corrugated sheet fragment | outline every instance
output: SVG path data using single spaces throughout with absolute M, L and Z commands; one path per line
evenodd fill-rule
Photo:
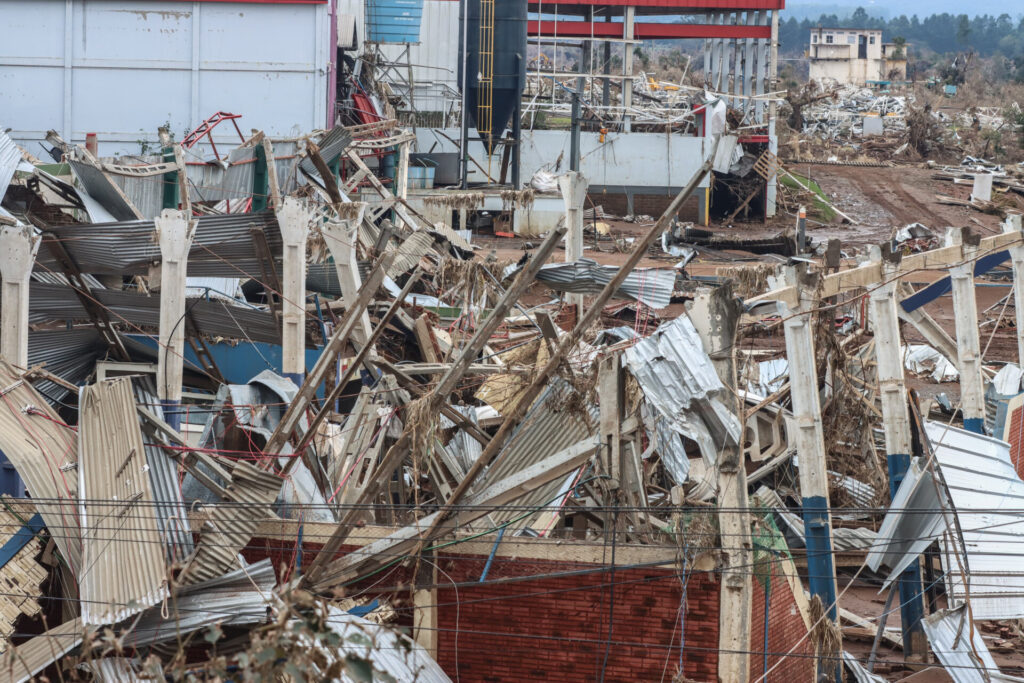
M 163 541 L 167 560 L 172 563 L 185 560 L 195 549 L 188 514 L 183 501 L 179 480 L 179 465 L 165 450 L 148 439 L 145 446 L 145 456 L 154 503 L 154 511 Z M 163 409 L 158 397 L 153 376 L 138 375 L 131 378 L 133 391 L 136 402 L 163 419 Z
M 106 354 L 108 349 L 107 344 L 96 330 L 92 326 L 75 328 L 70 330 L 29 330 L 28 357 L 29 366 L 43 365 L 47 371 L 73 384 L 80 385 L 94 372 L 96 362 Z M 47 380 L 42 380 L 34 383 L 35 389 L 52 405 L 65 399 L 71 391 L 63 386 Z
M 584 402 L 579 409 L 570 406 L 570 400 L 575 390 L 563 379 L 555 377 L 536 400 L 481 479 L 473 488 L 479 492 L 513 476 L 525 469 L 591 436 L 597 439 L 598 406 Z M 497 525 L 522 516 L 525 511 L 544 505 L 556 504 L 559 491 L 565 488 L 565 481 L 555 480 L 520 497 L 514 505 L 491 513 L 489 519 Z M 513 529 L 527 526 L 533 517 L 527 517 L 514 524 Z
M 369 663 L 375 680 L 408 681 L 418 683 L 451 683 L 450 679 L 424 648 L 408 637 L 391 628 L 348 613 L 331 606 L 326 624 L 341 638 L 337 650 L 324 652 L 328 657 L 353 658 Z M 341 680 L 347 683 L 355 683 L 360 680 L 343 670 Z
M 198 217 L 195 237 L 188 258 L 188 276 L 198 276 L 262 278 L 259 256 L 252 235 L 251 229 L 261 230 L 265 235 L 272 257 L 279 261 L 282 248 L 281 233 L 273 212 Z M 152 265 L 157 264 L 161 258 L 153 220 L 121 220 L 125 222 L 55 226 L 50 229 L 63 244 L 81 271 L 98 275 L 147 275 Z M 40 249 L 36 269 L 48 272 L 63 272 L 47 249 Z
M 8 187 L 22 159 L 22 151 L 14 141 L 8 136 L 6 132 L 0 129 L 0 200 L 5 195 Z
M 944 508 L 949 509 L 944 490 L 919 458 L 914 458 L 900 486 L 890 504 L 889 509 L 878 531 L 877 539 L 866 559 L 867 566 L 876 573 L 884 564 L 889 570 L 886 585 L 897 579 L 904 569 L 916 560 L 947 526 L 942 513 Z
M 126 633 L 121 634 L 127 647 L 141 648 L 175 639 L 181 635 L 215 624 L 226 626 L 261 623 L 267 621 L 268 607 L 277 580 L 271 561 L 265 559 L 258 562 L 199 583 L 177 588 L 173 599 L 168 604 L 166 616 L 160 607 L 151 608 L 143 613 L 136 624 Z
M 91 198 L 97 202 L 118 221 L 135 221 L 139 215 L 135 213 L 133 204 L 118 192 L 118 187 L 107 174 L 93 165 L 83 161 L 73 159 L 68 162 L 72 172 L 79 184 Z
M 832 530 L 833 536 L 833 544 L 836 550 L 843 551 L 852 551 L 868 549 L 876 541 L 876 533 L 868 527 L 837 527 Z M 805 528 L 803 518 L 799 515 L 789 510 L 776 492 L 766 487 L 760 487 L 755 495 L 759 500 L 781 518 L 792 531 L 801 539 L 805 539 Z
M 728 407 L 728 392 L 720 380 L 692 322 L 685 315 L 663 324 L 649 337 L 626 349 L 625 358 L 628 369 L 637 380 L 646 399 L 676 432 L 698 443 L 703 456 L 709 464 L 716 462 L 718 451 L 727 443 L 738 443 L 742 433 L 742 424 Z
M 6 361 L 0 360 L 0 449 L 8 458 L 24 482 L 60 552 L 75 571 L 79 569 L 81 554 L 81 536 L 78 505 L 78 434 L 55 413 L 42 396 L 20 377 Z
M 330 164 L 347 149 L 352 140 L 352 135 L 347 129 L 341 126 L 336 126 L 322 136 L 317 142 L 320 154 L 325 163 Z M 319 178 L 319 173 L 311 159 L 307 157 L 300 162 L 299 167 L 309 175 Z
M 924 619 L 923 626 L 932 650 L 955 683 L 984 683 L 1004 681 L 1024 681 L 1023 679 L 1006 675 L 1001 672 L 986 645 L 966 606 L 953 609 L 944 609 L 935 612 Z
M 85 632 L 85 627 L 81 620 L 76 618 L 50 629 L 7 651 L 0 660 L 0 683 L 24 683 L 82 643 Z
M 549 264 L 542 267 L 537 275 L 537 280 L 557 291 L 586 294 L 598 294 L 620 272 L 618 267 L 601 265 L 593 260 L 584 258 L 574 262 Z M 665 269 L 635 269 L 626 278 L 615 295 L 638 301 L 656 310 L 663 309 L 670 304 L 676 278 L 676 271 Z
M 78 576 L 83 624 L 102 625 L 118 622 L 159 602 L 169 595 L 163 543 L 156 519 L 149 470 L 130 377 L 120 377 L 81 388 L 80 397 L 80 481 L 83 548 L 83 564 Z
M 433 251 L 435 242 L 433 236 L 427 231 L 418 231 L 409 235 L 398 248 L 395 258 L 387 272 L 388 276 L 393 278 L 411 270 L 417 265 L 422 257 Z
M 22 615 L 33 617 L 41 613 L 41 609 L 38 600 L 42 595 L 42 584 L 48 579 L 49 571 L 36 560 L 41 550 L 40 538 L 34 536 L 0 567 L 0 652 L 5 651 L 15 630 L 15 621 Z M 0 512 L 0 547 L 5 547 L 12 539 L 37 512 L 31 502 L 4 496 Z
M 232 481 L 228 485 L 235 499 L 202 508 L 210 513 L 200 532 L 200 539 L 195 553 L 178 578 L 179 584 L 188 585 L 216 578 L 239 564 L 239 553 L 250 541 L 261 519 L 273 518 L 273 513 L 269 507 L 276 499 L 282 488 L 283 480 L 275 474 L 263 470 L 245 461 L 235 461 L 230 463 Z
M 202 298 L 189 300 L 187 310 L 200 333 L 216 337 L 224 337 L 276 344 L 280 342 L 280 328 L 270 311 L 255 308 L 249 305 L 232 303 L 223 298 L 208 300 Z M 30 323 L 40 323 L 57 320 L 70 321 L 84 321 L 90 319 L 78 297 L 70 287 L 32 282 L 30 286 Z M 110 312 L 113 323 L 128 323 L 134 326 L 158 328 L 160 298 L 125 290 L 108 290 L 93 291 L 92 296 Z
M 843 660 L 846 667 L 853 675 L 857 683 L 887 683 L 886 679 L 870 672 L 850 653 L 844 650 L 842 653 Z
M 79 667 L 91 673 L 95 680 L 105 683 L 135 683 L 141 681 L 163 680 L 162 667 L 158 661 L 150 661 L 144 666 L 140 659 L 120 657 L 109 657 L 101 659 L 90 658 Z M 157 667 L 156 670 L 152 669 L 153 665 Z

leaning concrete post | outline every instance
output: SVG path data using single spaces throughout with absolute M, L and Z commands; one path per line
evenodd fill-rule
M 306 245 L 312 213 L 299 201 L 291 196 L 283 199 L 276 213 L 283 241 L 282 314 L 282 374 L 301 386 L 305 375 L 305 341 Z
M 565 219 L 567 231 L 566 238 L 565 262 L 569 263 L 580 260 L 583 256 L 584 203 L 588 186 L 588 182 L 582 174 L 571 170 L 559 177 L 558 182 L 565 204 Z M 573 305 L 577 307 L 577 316 L 582 312 L 583 294 L 569 294 L 568 300 Z
M 160 286 L 159 350 L 158 355 L 158 397 L 164 405 L 166 422 L 176 429 L 180 429 L 181 415 L 179 408 L 181 402 L 186 332 L 185 305 L 187 261 L 197 223 L 188 217 L 184 211 L 165 209 L 155 220 L 156 231 L 161 253 Z
M 29 282 L 35 259 L 41 240 L 40 234 L 34 227 L 16 225 L 0 227 L 0 278 L 2 278 L 0 302 L 0 355 L 9 362 L 26 369 L 28 364 L 28 350 Z
M 949 228 L 946 237 L 946 246 L 960 246 L 962 250 L 961 264 L 950 268 L 958 358 L 961 392 L 961 408 L 964 418 L 964 429 L 979 434 L 984 434 L 985 409 L 984 386 L 974 274 L 975 264 L 979 242 L 979 237 L 961 229 Z
M 1013 291 L 1016 319 L 1016 328 L 1018 348 L 1018 364 L 1024 369 L 1024 245 L 1017 245 L 1009 248 L 1012 262 L 1013 280 Z M 1021 214 L 1010 214 L 1003 226 L 1003 232 L 1008 233 L 1021 233 L 1024 228 Z
M 353 305 L 357 298 L 362 285 L 357 263 L 356 245 L 358 240 L 358 229 L 362 222 L 367 207 L 365 203 L 360 202 L 345 206 L 351 209 L 351 218 L 329 221 L 322 226 L 323 236 L 334 263 L 342 295 L 342 300 L 347 310 Z M 371 325 L 368 313 L 364 310 L 357 323 L 352 335 L 353 340 L 360 345 L 365 344 L 371 331 Z

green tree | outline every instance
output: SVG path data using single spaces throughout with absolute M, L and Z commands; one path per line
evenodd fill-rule
M 967 15 L 960 15 L 956 35 L 957 42 L 962 46 L 966 47 L 969 43 L 972 31 L 971 22 Z

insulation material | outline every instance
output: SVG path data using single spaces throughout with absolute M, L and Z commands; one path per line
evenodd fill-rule
M 83 387 L 80 396 L 80 424 L 81 454 L 80 469 L 81 513 L 83 532 L 83 565 L 79 577 L 83 624 L 102 625 L 120 621 L 159 602 L 169 595 L 163 544 L 157 523 L 147 461 L 130 378 L 122 377 Z

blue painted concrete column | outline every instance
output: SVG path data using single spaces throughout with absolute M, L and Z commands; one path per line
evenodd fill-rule
M 918 655 L 917 646 L 923 646 L 925 639 L 923 628 L 924 608 L 920 563 L 915 561 L 902 572 L 898 581 L 903 642 L 911 645 L 904 650 Z M 911 457 L 907 454 L 890 454 L 887 459 L 888 464 L 889 484 L 891 497 L 895 498 L 896 492 L 909 469 Z

